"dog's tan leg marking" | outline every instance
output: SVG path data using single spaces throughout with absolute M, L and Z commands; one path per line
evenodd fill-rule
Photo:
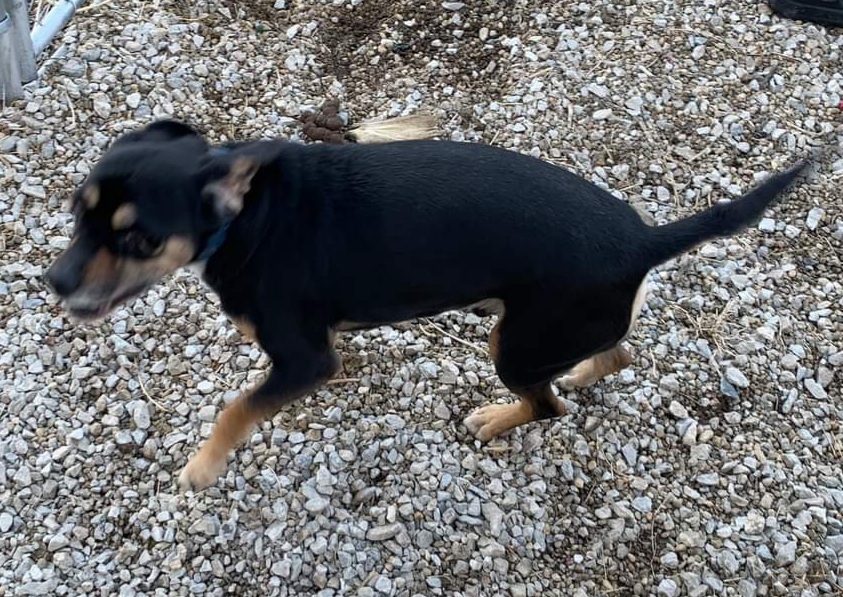
M 339 358 L 332 349 L 326 349 L 325 353 L 313 356 L 321 362 L 317 368 L 309 372 L 308 378 L 303 381 L 294 378 L 290 383 L 290 375 L 273 368 L 266 380 L 249 392 L 242 394 L 224 409 L 218 418 L 210 437 L 195 456 L 189 461 L 179 476 L 179 486 L 184 490 L 190 489 L 198 490 L 213 484 L 224 471 L 229 451 L 245 438 L 253 426 L 272 417 L 284 406 L 319 388 L 335 374 L 339 367 Z M 306 358 L 300 364 L 307 367 L 309 362 Z M 288 369 L 293 370 L 297 363 L 291 363 Z
M 489 344 L 489 352 L 493 362 L 497 361 L 499 353 L 499 330 L 501 322 L 500 319 L 493 327 L 490 333 L 488 344 Z
M 485 442 L 513 428 L 530 422 L 536 419 L 536 410 L 534 406 L 537 401 L 547 398 L 540 390 L 524 392 L 517 402 L 505 404 L 489 404 L 475 410 L 464 420 L 464 424 L 477 439 Z M 493 361 L 497 363 L 499 358 L 500 342 L 500 328 L 503 317 L 503 309 L 498 321 L 491 330 L 488 343 L 489 351 Z M 543 389 L 550 391 L 549 386 Z
M 535 419 L 533 407 L 528 399 L 521 398 L 518 402 L 505 404 L 492 404 L 481 407 L 472 412 L 464 421 L 466 427 L 479 440 L 485 442 L 513 428 L 530 422 Z
M 607 375 L 621 370 L 632 362 L 632 357 L 626 349 L 620 346 L 616 346 L 611 349 L 594 355 L 579 363 L 567 374 L 562 377 L 560 381 L 563 388 L 567 390 L 589 386 Z
M 543 384 L 530 389 L 518 391 L 519 401 L 514 403 L 486 405 L 475 410 L 465 419 L 464 424 L 475 437 L 484 442 L 500 435 L 511 429 L 539 419 L 548 418 L 565 415 L 567 411 L 563 403 L 555 397 L 549 384 Z
M 219 416 L 211 436 L 195 456 L 189 461 L 180 474 L 178 482 L 182 490 L 200 490 L 214 483 L 225 469 L 228 452 L 240 442 L 254 425 L 264 418 L 264 413 L 260 412 L 249 403 L 248 393 L 240 396 L 227 406 Z
M 586 387 L 591 385 L 603 377 L 621 370 L 632 363 L 632 358 L 628 350 L 622 346 L 618 345 L 610 349 L 592 356 L 580 362 L 567 374 L 562 377 L 560 381 L 563 388 L 567 390 Z M 634 298 L 631 310 L 630 321 L 625 337 L 633 330 L 641 311 L 646 297 L 647 283 L 645 279 L 639 286 Z
M 532 405 L 526 399 L 521 399 L 517 402 L 506 404 L 492 404 L 481 407 L 472 412 L 464 421 L 465 426 L 480 440 L 485 442 L 513 427 L 529 422 L 534 418 Z M 493 361 L 497 361 L 499 353 L 499 338 L 501 319 L 492 328 L 489 338 L 489 351 Z
M 631 312 L 630 323 L 626 333 L 625 337 L 630 334 L 638 320 L 646 298 L 647 288 L 647 282 L 646 278 L 640 284 L 633 301 Z
M 255 327 L 246 317 L 230 317 L 233 323 L 241 335 L 249 341 L 256 342 L 257 338 Z

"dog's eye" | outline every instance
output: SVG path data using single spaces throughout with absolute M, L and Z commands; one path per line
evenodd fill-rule
M 136 257 L 143 258 L 149 258 L 159 254 L 163 247 L 163 242 L 159 239 L 143 233 L 137 230 L 131 230 L 123 234 L 120 240 L 120 252 L 126 254 Z

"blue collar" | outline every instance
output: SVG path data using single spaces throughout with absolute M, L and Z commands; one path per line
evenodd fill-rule
M 204 261 L 211 257 L 222 245 L 225 241 L 231 221 L 228 221 L 222 225 L 208 238 L 203 249 L 194 259 L 194 261 Z
M 231 219 L 223 224 L 213 233 L 208 237 L 202 250 L 192 261 L 204 261 L 211 257 L 222 245 L 225 241 L 231 222 Z M 221 156 L 229 153 L 230 149 L 223 146 L 212 147 L 208 150 L 208 154 L 212 156 Z
M 232 150 L 228 147 L 222 146 L 217 146 L 215 147 L 209 147 L 207 154 L 213 156 L 218 156 L 227 155 Z

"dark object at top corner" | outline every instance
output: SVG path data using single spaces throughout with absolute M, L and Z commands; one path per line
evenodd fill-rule
M 774 12 L 789 19 L 813 22 L 829 26 L 843 26 L 843 0 L 769 0 L 770 5 Z

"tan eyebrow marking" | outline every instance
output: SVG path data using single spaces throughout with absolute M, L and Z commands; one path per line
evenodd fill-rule
M 83 200 L 87 208 L 90 210 L 94 209 L 98 204 L 100 197 L 99 187 L 93 184 L 92 184 L 82 188 L 81 195 Z
M 137 218 L 137 211 L 135 207 L 132 203 L 124 203 L 117 208 L 114 212 L 111 219 L 112 227 L 116 230 L 126 229 L 136 222 Z

